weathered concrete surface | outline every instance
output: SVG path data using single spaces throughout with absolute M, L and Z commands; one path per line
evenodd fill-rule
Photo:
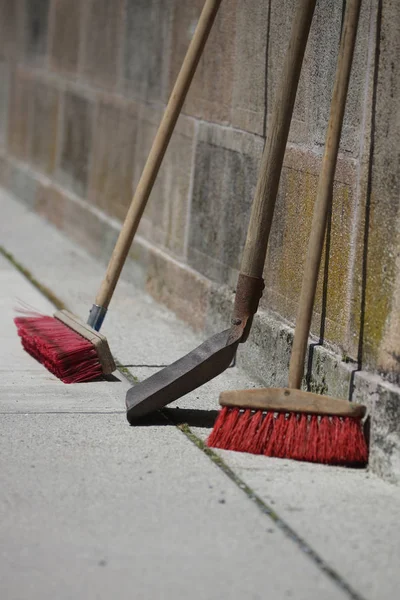
M 396 598 L 397 592 L 396 574 L 400 549 L 400 490 L 382 482 L 374 476 L 352 470 L 347 470 L 303 463 L 297 464 L 291 461 L 268 460 L 268 466 L 264 465 L 265 458 L 221 451 L 219 453 L 243 480 L 273 508 L 301 537 L 310 541 L 315 549 L 354 586 L 367 598 Z M 368 569 L 360 571 L 358 566 L 365 561 L 369 563 Z M 376 573 L 388 572 L 387 580 L 382 581 Z
M 122 598 L 131 597 L 133 581 L 138 597 L 235 597 L 312 598 L 364 598 L 370 600 L 393 597 L 400 582 L 396 559 L 398 554 L 399 488 L 382 482 L 369 473 L 221 452 L 226 463 L 260 498 L 267 513 L 271 508 L 281 520 L 274 521 L 258 510 L 255 504 L 170 422 L 186 422 L 201 439 L 206 437 L 215 418 L 219 391 L 261 385 L 237 366 L 181 400 L 166 411 L 167 418 L 132 429 L 126 425 L 123 404 L 127 382 L 114 383 L 88 384 L 65 386 L 53 378 L 20 349 L 10 317 L 18 297 L 46 312 L 52 312 L 44 298 L 3 259 L 0 263 L 3 338 L 11 357 L 1 375 L 3 394 L 0 401 L 1 421 L 0 453 L 4 483 L 0 505 L 8 517 L 0 519 L 4 576 L 8 598 L 24 596 L 27 589 L 43 599 L 54 595 L 56 587 L 61 598 L 71 596 L 108 597 L 112 588 Z M 24 206 L 2 195 L 2 209 L 8 217 L 0 223 L 0 241 L 41 281 L 57 292 L 78 314 L 84 316 L 104 268 Z M 139 380 L 158 370 L 151 358 L 168 362 L 194 347 L 200 340 L 166 310 L 123 279 L 103 328 L 113 350 L 129 364 L 142 365 L 129 369 Z M 44 394 L 31 394 L 33 382 Z M 335 580 L 327 575 L 333 568 Z
M 336 600 L 348 598 L 341 582 L 327 576 L 307 554 L 251 502 L 235 483 L 231 480 L 176 428 L 164 420 L 164 426 L 128 427 L 122 408 L 127 382 L 107 382 L 66 386 L 49 374 L 21 349 L 12 318 L 14 299 L 20 297 L 42 311 L 51 311 L 50 303 L 6 260 L 0 255 L 1 389 L 0 462 L 2 481 L 0 493 L 1 578 L 3 595 L 11 600 L 19 598 L 108 598 L 112 593 L 121 598 L 138 598 L 220 598 L 228 594 L 230 598 L 263 598 L 266 593 L 277 599 L 292 596 L 305 600 L 322 597 Z M 58 264 L 57 279 L 65 279 L 64 264 Z M 58 235 L 58 249 L 64 251 L 62 238 Z M 271 570 L 265 580 L 265 564 Z M 171 340 L 164 338 L 165 349 Z

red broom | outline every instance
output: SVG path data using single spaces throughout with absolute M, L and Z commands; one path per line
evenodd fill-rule
M 87 325 L 67 311 L 58 311 L 53 317 L 39 316 L 27 316 L 14 319 L 25 350 L 65 383 L 72 383 L 90 381 L 111 373 L 116 369 L 106 338 L 98 333 L 104 319 L 113 293 L 149 197 L 187 93 L 219 7 L 221 0 L 206 0 L 199 20 L 161 122 L 117 242 L 100 289 L 90 313 Z
M 289 387 L 282 389 L 267 389 L 224 392 L 220 395 L 220 403 L 223 408 L 207 441 L 208 446 L 276 457 L 338 465 L 364 466 L 368 459 L 368 451 L 362 428 L 362 421 L 367 408 L 342 400 L 324 397 L 300 390 L 320 264 L 323 248 L 328 213 L 331 203 L 334 177 L 354 48 L 361 0 L 348 0 L 342 34 L 325 149 L 315 205 L 312 226 L 304 272 L 289 370 Z
M 343 400 L 320 396 L 307 392 L 285 388 L 268 388 L 222 392 L 219 402 L 223 406 L 206 444 L 211 447 L 281 458 L 335 465 L 352 466 L 365 466 L 368 459 L 368 450 L 363 431 L 362 420 L 366 413 L 366 408 Z

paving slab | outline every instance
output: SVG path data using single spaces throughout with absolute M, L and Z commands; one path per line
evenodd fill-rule
M 175 428 L 163 427 L 132 428 L 122 423 L 119 415 L 58 415 L 5 415 L 0 422 L 0 455 L 2 479 L 0 511 L 1 565 L 2 597 L 12 600 L 23 598 L 109 598 L 113 595 L 121 599 L 176 598 L 255 598 L 342 599 L 348 596 L 299 550 L 230 480 Z
M 335 584 L 333 593 L 370 600 L 395 597 L 400 583 L 400 573 L 397 568 L 400 535 L 399 528 L 400 490 L 374 477 L 366 470 L 354 471 L 229 452 L 217 451 L 237 481 L 229 480 L 221 469 L 218 473 L 218 485 L 234 485 L 245 502 L 241 508 L 245 521 L 255 506 L 239 487 L 246 484 L 265 506 L 269 529 L 268 506 L 276 513 L 284 525 L 279 530 L 301 555 L 308 554 L 309 563 Z M 121 455 L 135 459 L 135 470 L 143 467 L 141 447 L 152 448 L 155 465 L 160 465 L 169 475 L 168 482 L 163 475 L 155 478 L 156 494 L 174 523 L 173 552 L 185 547 L 186 559 L 180 559 L 188 568 L 175 583 L 176 595 L 199 597 L 240 597 L 271 597 L 304 597 L 301 585 L 288 589 L 275 588 L 275 570 L 284 581 L 293 582 L 291 554 L 275 545 L 276 563 L 263 554 L 266 541 L 262 539 L 259 549 L 264 557 L 263 581 L 250 590 L 234 582 L 247 582 L 253 567 L 251 552 L 247 555 L 244 549 L 249 540 L 237 529 L 236 517 L 231 513 L 226 524 L 229 534 L 225 539 L 226 547 L 222 549 L 225 533 L 218 533 L 220 556 L 212 559 L 221 562 L 221 568 L 203 563 L 202 580 L 198 579 L 194 561 L 214 548 L 215 517 L 211 510 L 208 517 L 214 528 L 208 531 L 205 521 L 191 513 L 187 525 L 184 512 L 178 517 L 167 500 L 163 501 L 164 488 L 178 489 L 173 497 L 179 504 L 182 494 L 190 503 L 191 496 L 181 480 L 187 469 L 197 495 L 197 504 L 208 510 L 208 495 L 198 482 L 204 476 L 207 480 L 217 467 L 197 448 L 174 427 L 172 423 L 187 423 L 198 438 L 204 440 L 210 431 L 218 408 L 218 397 L 221 390 L 253 387 L 260 384 L 241 369 L 233 366 L 217 378 L 171 405 L 165 412 L 168 420 L 159 417 L 156 425 L 128 428 L 123 414 L 52 414 L 7 414 L 3 418 L 39 423 L 48 423 L 49 432 L 71 428 L 68 423 L 76 423 L 80 433 L 71 435 L 82 451 L 86 443 L 89 457 L 96 446 L 88 431 L 79 428 L 97 417 L 102 443 L 112 444 Z M 0 222 L 0 242 L 43 283 L 55 292 L 78 314 L 85 315 L 105 268 L 10 196 L 1 196 L 2 208 L 11 218 Z M 140 381 L 158 370 L 158 365 L 168 364 L 203 341 L 168 311 L 148 297 L 127 280 L 122 280 L 118 288 L 114 307 L 106 321 L 104 330 L 117 357 L 134 366 L 129 369 Z M 99 384 L 104 396 L 104 404 L 99 403 L 97 389 L 88 384 L 74 395 L 75 386 L 59 385 L 42 374 L 43 380 L 36 379 L 38 394 L 33 412 L 57 412 L 61 399 L 67 411 L 79 413 L 79 404 L 87 406 L 89 413 L 98 403 L 98 412 L 119 412 L 125 397 L 127 382 Z M 157 588 L 151 588 L 152 597 L 172 597 L 174 568 L 167 560 L 165 564 L 172 572 L 166 575 L 163 565 L 157 571 L 166 581 L 165 595 Z M 29 402 L 23 397 L 20 410 L 9 388 L 9 398 L 1 402 L 4 412 L 29 413 Z M 150 572 L 139 559 L 141 572 L 133 571 L 148 598 Z M 197 517 L 198 525 L 194 548 L 183 542 L 180 524 L 190 532 Z M 25 385 L 34 378 L 36 366 L 21 375 L 21 397 Z M 102 423 L 112 423 L 122 442 L 118 442 L 102 429 Z M 240 543 L 249 569 L 243 575 L 236 550 Z M 321 598 L 328 598 L 331 591 L 321 591 L 313 579 L 307 598 L 312 598 L 315 586 Z M 125 554 L 114 564 L 124 584 Z M 233 580 L 228 584 L 227 564 L 232 545 Z M 151 534 L 167 553 L 167 542 L 151 530 Z M 74 454 L 71 469 L 76 469 L 76 481 L 87 476 L 81 475 Z M 18 387 L 18 374 L 10 376 L 8 388 Z M 149 540 L 144 542 L 145 555 L 150 561 L 152 553 Z M 135 472 L 130 466 L 127 487 L 132 486 Z M 215 576 L 223 585 L 207 586 L 208 575 L 212 582 Z M 170 461 L 171 455 L 180 459 L 176 472 Z M 79 575 L 83 590 L 91 575 Z M 114 479 L 114 468 L 105 471 L 105 479 Z M 39 390 L 46 386 L 50 394 L 40 397 Z M 203 530 L 209 537 L 208 551 L 202 536 Z M 139 503 L 141 492 L 135 488 L 132 493 Z M 132 545 L 136 563 L 140 550 Z M 4 372 L 0 372 L 0 383 L 6 386 Z M 68 549 L 66 565 L 74 553 Z M 193 591 L 188 590 L 187 581 L 192 581 Z M 63 582 L 60 571 L 55 581 Z M 182 440 L 182 446 L 176 446 L 176 439 Z M 155 562 L 162 560 L 157 552 Z M 43 564 L 37 570 L 43 575 Z M 161 528 L 171 529 L 163 522 Z M 21 539 L 26 535 L 21 527 Z M 72 545 L 77 544 L 72 533 Z
M 270 505 L 286 523 L 290 525 L 304 539 L 355 588 L 368 599 L 397 598 L 400 579 L 398 568 L 400 553 L 400 489 L 382 481 L 372 474 L 361 471 L 317 465 L 223 451 L 217 452 L 250 488 Z

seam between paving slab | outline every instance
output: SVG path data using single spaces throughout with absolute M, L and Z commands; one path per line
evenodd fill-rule
M 271 519 L 278 528 L 290 539 L 296 544 L 301 552 L 307 555 L 310 560 L 330 579 L 353 600 L 366 600 L 363 596 L 357 592 L 300 536 L 229 467 L 220 456 L 206 446 L 204 442 L 192 432 L 188 424 L 179 424 L 173 421 L 162 409 L 159 413 L 173 426 L 180 430 L 185 436 L 192 443 L 210 459 L 248 498 L 267 518 Z M 0 253 L 44 296 L 59 310 L 67 308 L 64 302 L 59 299 L 49 288 L 41 283 L 10 253 L 0 244 Z M 131 373 L 128 367 L 134 368 L 138 365 L 123 365 L 116 360 L 117 370 L 134 385 L 139 379 Z M 72 411 L 43 411 L 32 413 L 24 413 L 7 412 L 2 414 L 24 415 L 29 414 L 71 414 Z M 125 410 L 121 411 L 100 411 L 80 412 L 73 411 L 74 414 L 88 415 L 97 414 L 125 414 Z M 149 367 L 156 366 L 161 368 L 166 365 L 139 365 L 142 367 Z
M 271 519 L 278 528 L 290 539 L 295 543 L 302 552 L 307 555 L 316 566 L 343 591 L 347 593 L 352 600 L 366 600 L 366 598 L 353 589 L 338 572 L 333 569 L 303 538 L 296 533 L 294 529 L 290 526 L 263 500 L 226 464 L 222 458 L 205 445 L 203 441 L 192 432 L 189 425 L 174 425 L 215 464 L 236 484 L 257 507 L 264 515 Z

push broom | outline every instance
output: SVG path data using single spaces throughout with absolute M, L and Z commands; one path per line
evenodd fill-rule
M 116 368 L 107 340 L 99 332 L 121 272 L 148 200 L 165 153 L 209 34 L 222 0 L 206 0 L 192 40 L 190 44 L 151 149 L 113 252 L 104 278 L 86 324 L 66 310 L 57 311 L 53 317 L 38 315 L 23 316 L 14 318 L 24 349 L 66 384 L 93 380 L 113 372 Z
M 253 317 L 257 310 L 264 285 L 262 277 L 269 235 L 286 145 L 301 68 L 315 6 L 317 0 L 298 0 L 296 12 L 294 16 L 291 35 L 285 58 L 279 87 L 276 92 L 273 114 L 269 126 L 261 163 L 250 219 L 245 247 L 238 279 L 231 327 L 216 334 L 185 356 L 128 390 L 126 397 L 127 419 L 132 424 L 145 415 L 161 408 L 197 388 L 218 375 L 228 368 L 236 352 L 239 343 L 245 342 L 249 333 Z
M 361 0 L 348 0 L 344 20 L 325 148 L 319 180 L 307 255 L 305 266 L 289 369 L 288 388 L 273 388 L 227 391 L 221 393 L 219 401 L 222 408 L 207 443 L 212 447 L 277 457 L 339 465 L 362 466 L 367 462 L 368 452 L 362 429 L 362 420 L 367 408 L 339 399 L 331 398 L 300 390 L 320 264 L 322 254 L 328 214 L 331 205 L 334 178 L 357 28 Z

